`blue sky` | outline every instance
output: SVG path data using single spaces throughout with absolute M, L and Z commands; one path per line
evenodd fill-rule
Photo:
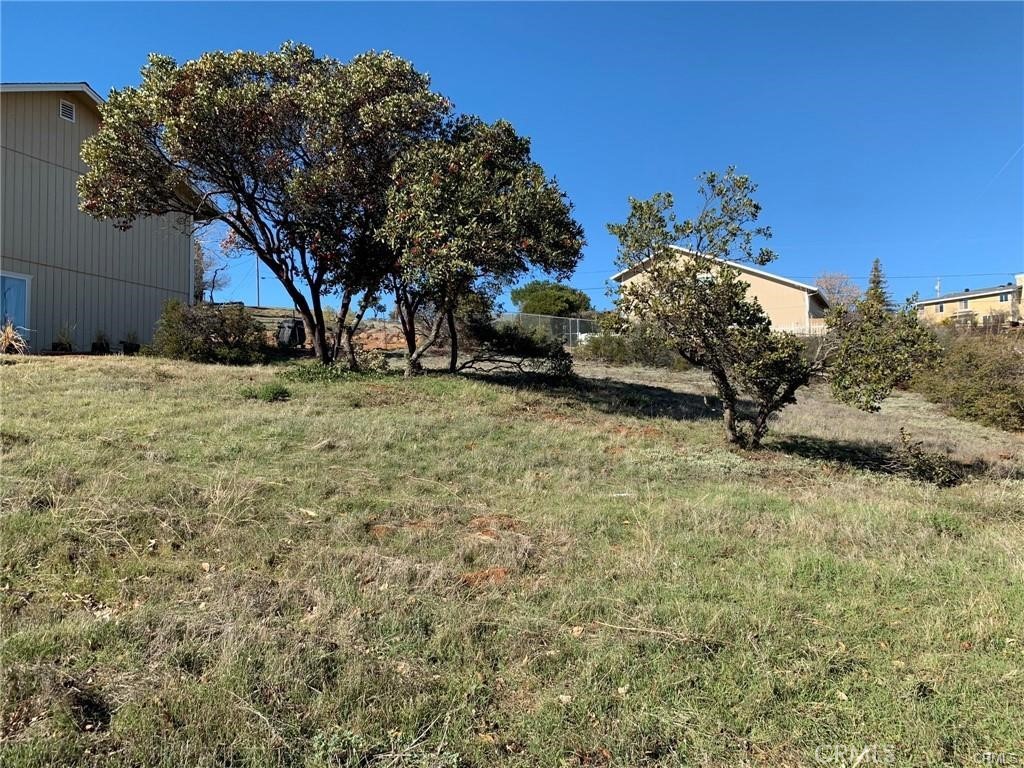
M 462 111 L 508 120 L 533 140 L 534 156 L 567 189 L 589 242 L 573 284 L 587 290 L 599 305 L 607 305 L 603 285 L 614 269 L 615 244 L 604 224 L 625 218 L 628 197 L 672 190 L 684 215 L 693 208 L 696 174 L 732 164 L 758 182 L 764 222 L 773 226 L 779 259 L 770 270 L 810 283 L 822 270 L 866 277 L 872 258 L 881 258 L 897 299 L 916 291 L 930 297 L 940 275 L 944 291 L 997 284 L 1024 270 L 1024 9 L 1022 3 L 646 4 L 398 4 L 242 3 L 64 4 L 4 2 L 0 11 L 0 77 L 5 81 L 87 81 L 100 92 L 135 82 L 151 50 L 185 60 L 211 49 L 270 50 L 288 39 L 309 43 L 319 53 L 345 59 L 366 49 L 389 49 L 412 61 Z M 216 298 L 255 300 L 254 266 L 247 261 L 232 266 L 232 285 Z M 264 280 L 262 303 L 285 305 L 284 291 Z

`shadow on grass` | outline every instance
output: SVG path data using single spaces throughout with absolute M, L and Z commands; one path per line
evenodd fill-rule
M 710 420 L 720 419 L 722 415 L 721 403 L 717 397 L 675 391 L 664 387 L 607 379 L 579 377 L 568 379 L 533 374 L 529 375 L 496 373 L 481 374 L 469 373 L 468 377 L 520 390 L 526 390 L 550 396 L 553 400 L 572 401 L 609 415 L 623 415 L 640 418 L 664 418 L 687 421 Z
M 944 487 L 952 487 L 989 472 L 989 464 L 982 459 L 966 462 L 942 453 L 925 450 L 920 443 L 909 441 L 902 445 L 894 445 L 871 441 L 856 441 L 838 440 L 806 436 L 786 436 L 771 439 L 767 447 L 778 451 L 808 459 L 824 461 L 854 469 L 903 477 Z
M 582 378 L 564 379 L 533 375 L 490 374 L 469 374 L 474 378 L 520 390 L 534 391 L 551 397 L 553 401 L 577 403 L 602 413 L 640 418 L 664 418 L 688 421 L 717 420 L 722 416 L 721 403 L 717 397 L 675 391 L 664 387 L 609 379 Z M 965 462 L 942 453 L 926 450 L 921 443 L 907 438 L 899 445 L 870 441 L 848 441 L 806 436 L 777 436 L 769 439 L 766 448 L 798 457 L 827 462 L 852 469 L 903 477 L 944 487 L 956 486 L 976 476 L 985 474 L 991 468 L 982 460 Z M 739 406 L 741 418 L 749 418 L 752 404 L 743 400 Z
M 769 438 L 766 446 L 773 450 L 808 459 L 831 462 L 855 469 L 892 474 L 898 474 L 897 452 L 893 445 L 878 442 L 837 440 L 806 436 L 785 436 Z

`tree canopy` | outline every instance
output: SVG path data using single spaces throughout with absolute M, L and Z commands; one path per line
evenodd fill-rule
M 584 292 L 571 286 L 547 280 L 534 280 L 511 291 L 511 299 L 520 312 L 563 317 L 576 317 L 593 310 L 589 296 Z
M 388 194 L 389 212 L 381 231 L 387 244 L 398 254 L 397 265 L 389 280 L 406 337 L 410 373 L 417 368 L 421 355 L 436 342 L 446 318 L 452 339 L 454 368 L 457 351 L 454 313 L 465 296 L 494 297 L 529 271 L 536 269 L 562 279 L 570 274 L 578 262 L 584 240 L 582 227 L 572 218 L 572 206 L 561 189 L 531 157 L 529 140 L 518 135 L 508 122 L 485 123 L 471 116 L 451 121 L 436 140 L 418 143 L 402 156 L 395 166 L 394 183 Z M 415 322 L 422 308 L 431 308 L 431 326 L 418 336 Z
M 451 107 L 409 63 L 390 53 L 363 53 L 346 63 L 315 55 L 308 46 L 287 43 L 274 53 L 211 52 L 180 65 L 168 56 L 150 55 L 139 86 L 112 91 L 102 110 L 101 130 L 83 143 L 82 154 L 90 169 L 79 181 L 82 211 L 125 227 L 141 217 L 171 214 L 222 221 L 228 228 L 231 248 L 255 254 L 281 282 L 312 332 L 314 348 L 322 361 L 329 358 L 321 299 L 326 293 L 338 292 L 345 317 L 350 304 L 361 296 L 364 307 L 374 302 L 394 257 L 375 234 L 384 217 L 391 170 L 398 156 L 416 142 L 434 134 Z
M 691 364 L 705 368 L 711 376 L 722 404 L 724 425 L 728 441 L 750 447 L 759 445 L 768 428 L 770 418 L 795 399 L 795 392 L 809 381 L 813 368 L 802 356 L 802 343 L 790 333 L 773 333 L 769 319 L 756 299 L 750 298 L 739 270 L 725 261 L 743 261 L 764 265 L 776 257 L 770 249 L 756 244 L 771 237 L 771 229 L 756 224 L 762 207 L 752 198 L 757 186 L 730 167 L 724 174 L 706 172 L 699 177 L 700 212 L 695 218 L 677 222 L 672 195 L 660 192 L 648 200 L 630 199 L 630 213 L 626 223 L 609 225 L 609 231 L 619 239 L 618 266 L 640 274 L 620 288 L 619 309 L 626 323 L 640 325 L 661 335 L 665 343 Z M 738 406 L 741 394 L 754 399 L 754 413 L 742 413 Z
M 882 401 L 897 387 L 908 383 L 916 374 L 936 361 L 941 354 L 941 348 L 933 333 L 919 321 L 913 297 L 901 308 L 895 310 L 887 288 L 880 260 L 874 259 L 867 291 L 851 308 L 834 308 L 826 316 L 834 346 L 829 362 L 828 375 L 833 394 L 838 400 L 867 411 L 878 411 Z
M 823 272 L 816 279 L 815 284 L 819 292 L 830 308 L 838 308 L 842 307 L 850 309 L 861 296 L 862 292 L 849 276 L 843 273 Z

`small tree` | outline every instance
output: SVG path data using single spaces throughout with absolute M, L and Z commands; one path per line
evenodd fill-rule
M 771 238 L 770 228 L 755 225 L 761 209 L 752 197 L 757 186 L 730 167 L 723 175 L 708 171 L 701 175 L 699 191 L 703 204 L 698 217 L 677 223 L 671 194 L 661 193 L 646 201 L 630 199 L 631 211 L 627 223 L 609 225 L 609 231 L 619 239 L 618 265 L 637 274 L 620 288 L 619 308 L 627 323 L 643 324 L 664 336 L 665 342 L 689 363 L 705 368 L 711 376 L 722 404 L 724 425 L 728 441 L 751 448 L 759 446 L 774 415 L 795 400 L 795 392 L 809 381 L 813 366 L 803 358 L 801 342 L 790 333 L 772 333 L 769 319 L 757 301 L 747 297 L 748 286 L 741 278 L 741 271 L 725 261 L 743 261 L 762 265 L 774 260 L 775 254 L 766 248 L 755 249 L 755 240 Z M 742 415 L 738 406 L 742 394 L 754 399 L 754 413 Z
M 531 159 L 529 140 L 518 135 L 510 124 L 501 120 L 490 126 L 475 118 L 464 117 L 447 126 L 438 140 L 422 143 L 410 149 L 398 162 L 389 199 L 389 215 L 381 231 L 384 241 L 400 255 L 389 281 L 407 344 L 407 376 L 420 369 L 422 355 L 437 342 L 443 325 L 447 322 L 451 346 L 450 370 L 457 368 L 458 344 L 456 313 L 461 302 L 471 296 L 493 297 L 532 268 L 563 278 L 569 276 L 580 258 L 584 231 L 572 217 L 572 206 L 554 180 L 547 179 L 542 168 Z M 426 307 L 434 314 L 428 329 L 418 334 L 416 321 Z
M 862 292 L 849 276 L 843 273 L 832 273 L 826 272 L 819 275 L 814 283 L 830 308 L 843 308 L 850 309 L 861 296 Z
M 826 317 L 833 348 L 828 361 L 828 375 L 833 394 L 840 401 L 867 411 L 877 411 L 882 401 L 897 387 L 909 383 L 915 375 L 935 362 L 941 356 L 941 348 L 933 333 L 918 320 L 914 296 L 901 308 L 893 310 L 893 302 L 887 289 L 880 261 L 876 259 L 873 264 L 867 291 L 850 309 L 841 307 L 832 309 Z
M 535 280 L 511 291 L 511 299 L 521 312 L 562 317 L 577 317 L 592 310 L 591 300 L 585 292 L 564 284 L 543 280 Z
M 206 301 L 213 303 L 215 291 L 224 289 L 230 283 L 230 278 L 227 272 L 227 265 L 223 258 L 210 253 L 199 240 L 195 240 L 193 246 L 193 302 L 198 303 Z

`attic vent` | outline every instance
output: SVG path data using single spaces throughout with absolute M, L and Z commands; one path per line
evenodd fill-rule
M 60 100 L 59 111 L 59 115 L 61 118 L 70 122 L 75 122 L 76 118 L 76 109 L 74 104 L 64 100 Z

